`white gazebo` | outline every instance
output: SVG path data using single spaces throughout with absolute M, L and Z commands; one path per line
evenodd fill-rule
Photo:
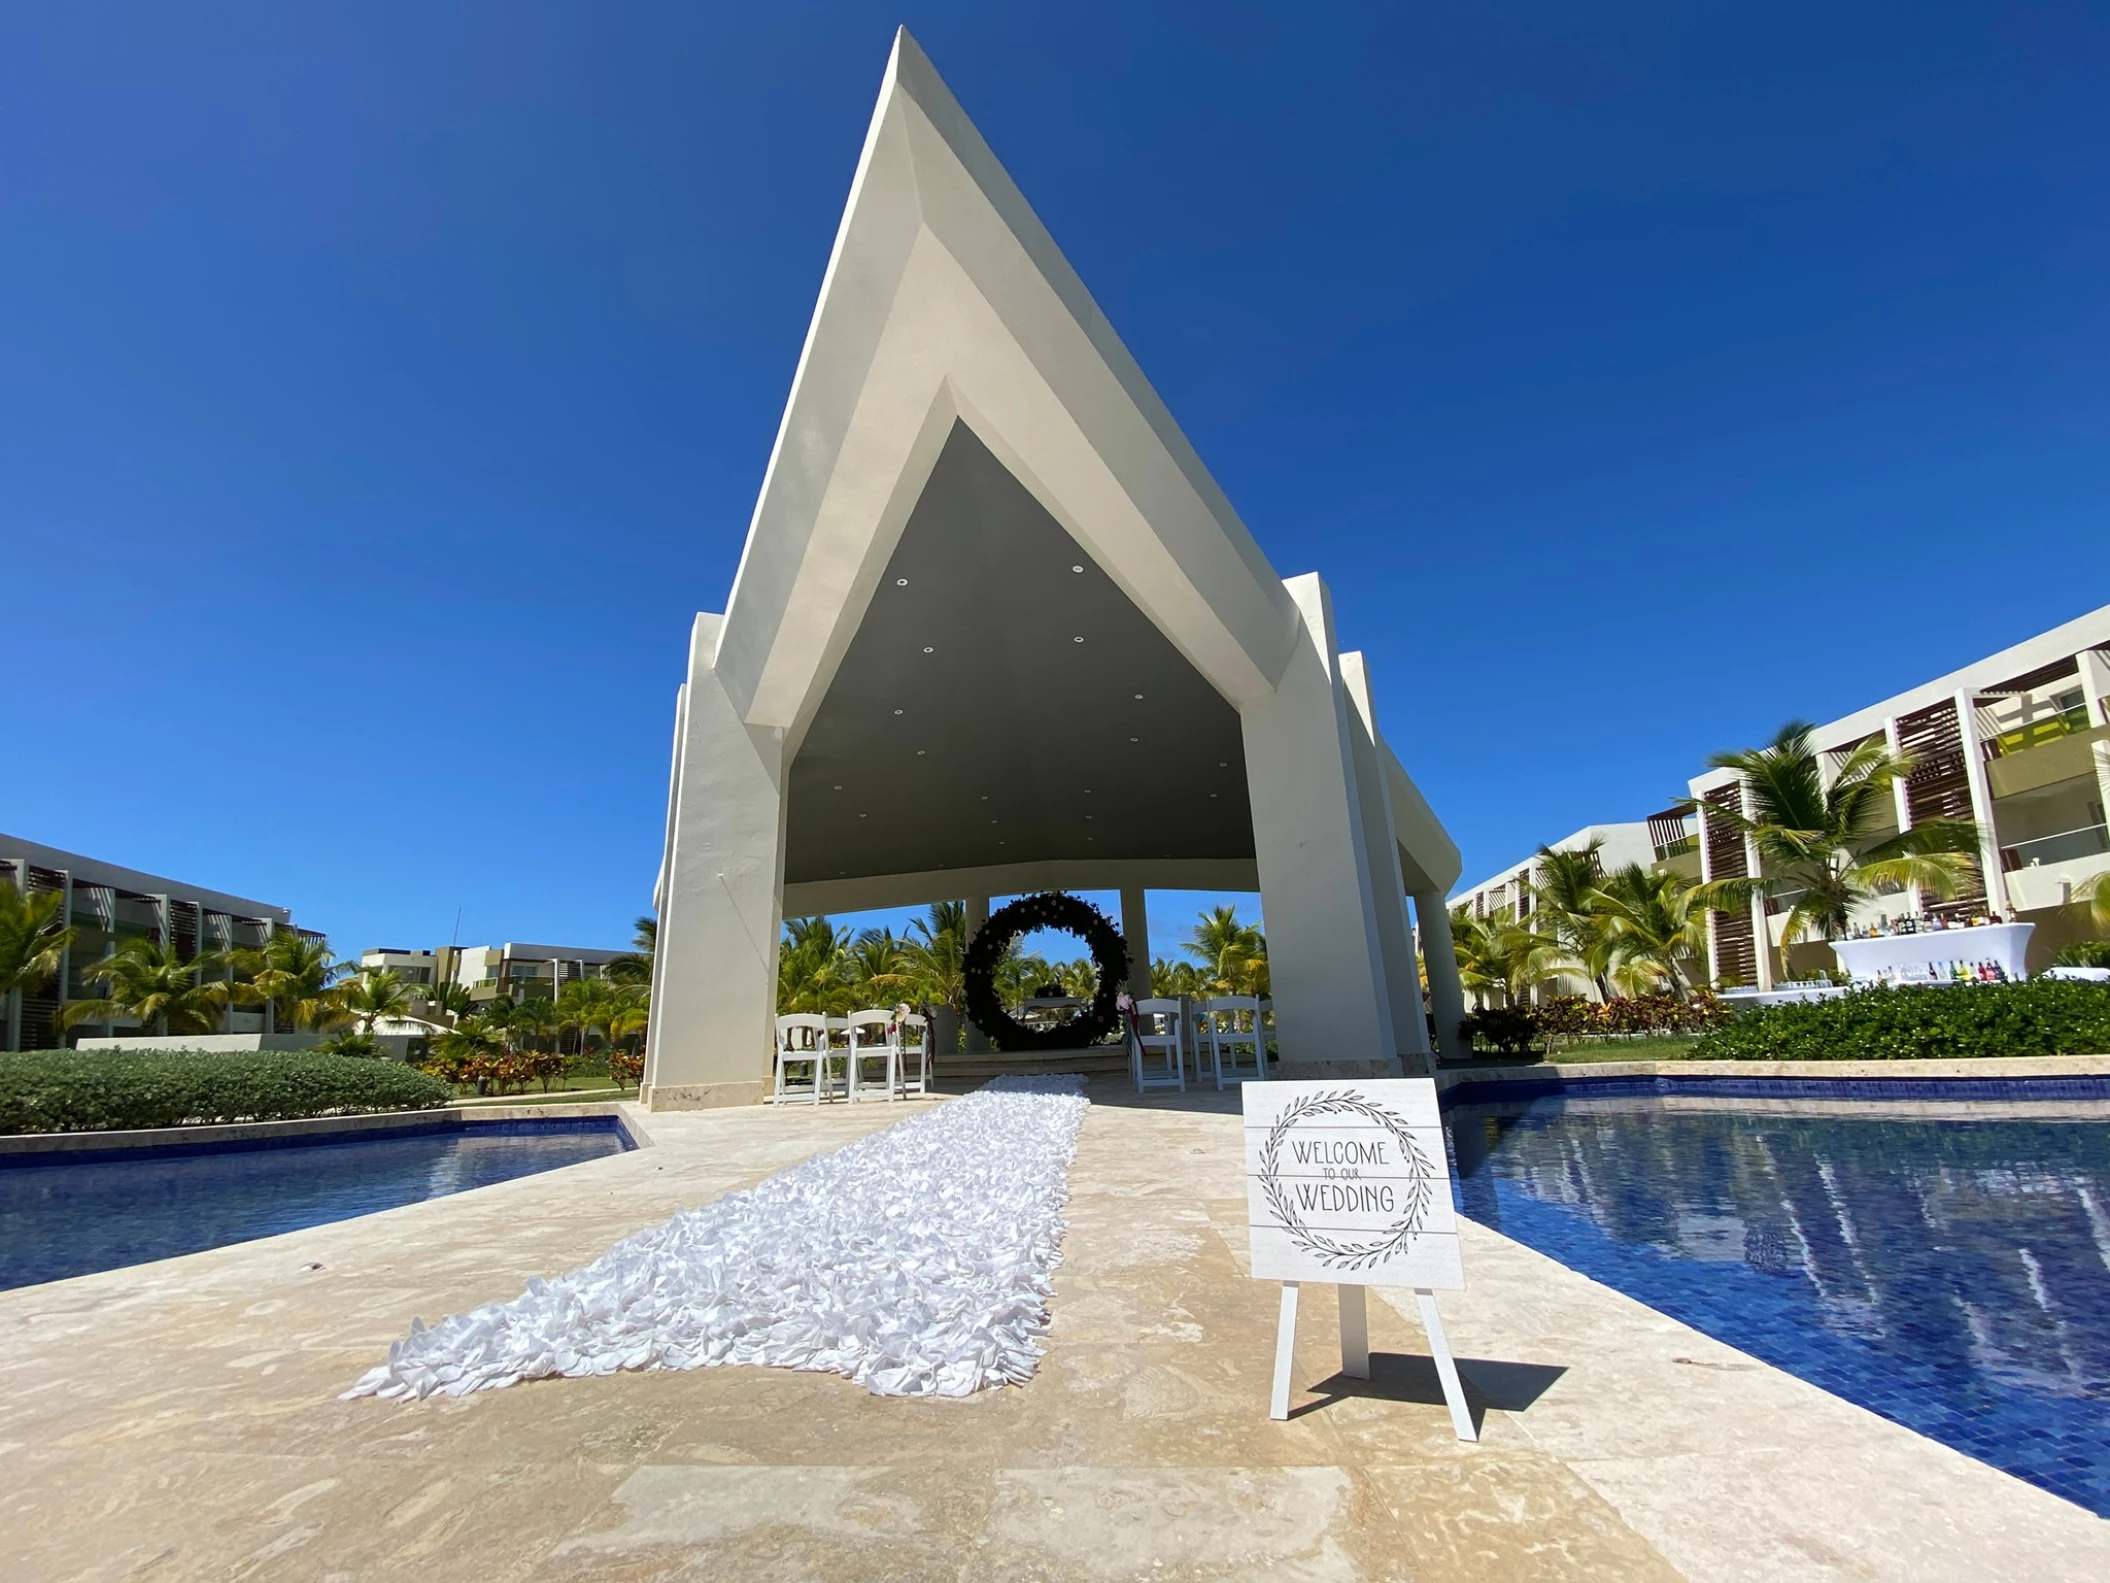
M 1420 1069 L 1429 1051 L 1407 897 L 1428 941 L 1431 996 L 1446 1040 L 1462 1012 L 1444 905 L 1460 856 L 1380 732 L 1363 657 L 1338 648 L 1327 587 L 1316 573 L 1280 578 L 1031 209 L 906 32 L 893 50 L 725 612 L 697 616 L 677 708 L 645 1099 L 655 1110 L 756 1102 L 766 1087 L 783 917 L 966 898 L 972 920 L 993 897 L 1050 888 L 1118 890 L 1139 976 L 1148 974 L 1143 894 L 1150 887 L 1261 891 L 1284 1076 L 1368 1076 Z

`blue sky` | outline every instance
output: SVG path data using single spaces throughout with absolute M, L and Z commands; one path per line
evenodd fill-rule
M 288 905 L 349 948 L 463 938 L 620 943 L 648 898 L 662 826 L 668 727 L 691 614 L 723 602 L 892 33 L 906 19 L 1063 246 L 1279 569 L 1328 575 L 1344 639 L 1371 654 L 1385 727 L 1464 849 L 1469 879 L 1583 824 L 1655 811 L 1714 750 L 1759 740 L 1789 716 L 1831 717 L 2110 600 L 2110 20 L 2086 5 L 917 6 L 625 4 L 107 5 L 15 10 L 0 75 L 0 559 L 14 657 L 0 701 L 0 829 Z

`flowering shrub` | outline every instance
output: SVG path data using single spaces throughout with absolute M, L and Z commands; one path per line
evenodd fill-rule
M 1470 1045 L 1509 1054 L 1524 1054 L 1536 1048 L 1550 1048 L 1554 1041 L 1599 1037 L 1704 1033 L 1727 1024 L 1733 1013 L 1711 994 L 1704 992 L 1689 998 L 1660 993 L 1598 1002 L 1579 996 L 1558 997 L 1538 1006 L 1481 1009 L 1466 1016 L 1460 1030 Z
M 609 1051 L 606 1058 L 606 1064 L 610 1076 L 620 1087 L 635 1087 L 640 1083 L 645 1063 L 643 1055 L 619 1049 Z
M 1701 1033 L 1726 1024 L 1732 1013 L 1711 993 L 1703 992 L 1690 998 L 1664 994 L 1627 997 L 1599 1003 L 1579 996 L 1560 997 L 1528 1010 L 1540 1034 L 1564 1038 Z

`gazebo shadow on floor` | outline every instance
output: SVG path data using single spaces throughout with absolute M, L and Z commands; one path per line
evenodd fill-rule
M 1434 1361 L 1425 1355 L 1370 1352 L 1371 1378 L 1361 1379 L 1338 1373 L 1308 1388 L 1318 1399 L 1299 1406 L 1289 1413 L 1291 1420 L 1323 1410 L 1339 1400 L 1356 1397 L 1440 1407 L 1446 1404 Z M 1526 1410 L 1567 1372 L 1564 1366 L 1513 1362 L 1459 1357 L 1456 1361 L 1477 1432 L 1489 1408 L 1513 1414 Z

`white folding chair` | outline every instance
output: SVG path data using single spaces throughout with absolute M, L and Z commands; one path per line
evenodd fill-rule
M 772 1102 L 782 1103 L 789 1099 L 804 1099 L 817 1104 L 825 1090 L 833 1086 L 827 1076 L 827 1065 L 833 1057 L 829 1040 L 828 1019 L 818 1014 L 794 1013 L 777 1016 L 776 1024 L 775 1084 Z M 788 1068 L 801 1064 L 810 1068 L 810 1080 L 802 1087 L 793 1081 Z
M 1185 1063 L 1182 1048 L 1182 1003 L 1179 999 L 1157 998 L 1136 1001 L 1130 1033 L 1132 1079 L 1137 1093 L 1157 1088 L 1172 1088 L 1185 1092 Z
M 899 1052 L 893 1030 L 893 1012 L 883 1008 L 870 1008 L 851 1013 L 845 1020 L 848 1043 L 848 1097 L 854 1102 L 866 1080 L 865 1065 L 875 1060 L 882 1063 L 882 1081 L 888 1101 L 896 1099 L 899 1076 Z
M 930 1090 L 931 1041 L 928 1018 L 921 1014 L 909 1013 L 898 1018 L 895 1037 L 898 1062 L 898 1089 L 905 1094 L 928 1095 Z
M 1208 1047 L 1211 1066 L 1217 1089 L 1249 1080 L 1264 1080 L 1267 1074 L 1265 1052 L 1266 1032 L 1262 1025 L 1261 1003 L 1257 997 L 1228 996 L 1212 998 L 1203 1003 L 1198 1031 Z

